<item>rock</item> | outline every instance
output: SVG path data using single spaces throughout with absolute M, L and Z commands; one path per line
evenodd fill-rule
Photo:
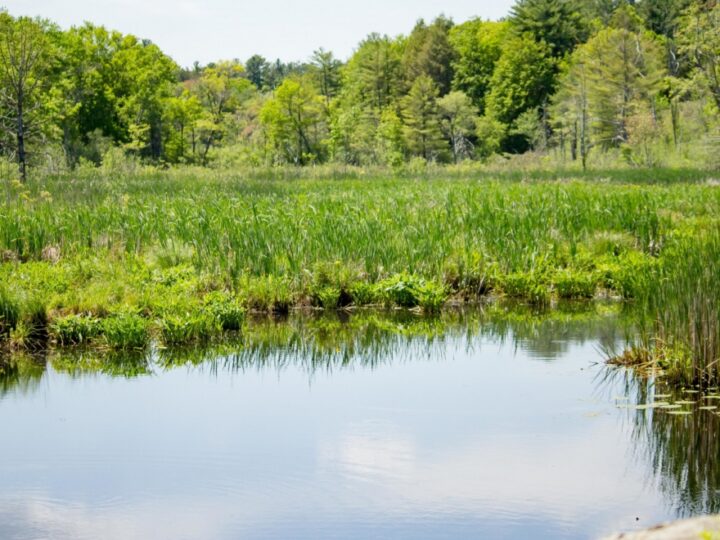
M 655 527 L 642 531 L 627 533 L 623 533 L 607 537 L 603 540 L 700 540 L 720 538 L 720 516 L 706 516 L 697 518 L 659 525 Z

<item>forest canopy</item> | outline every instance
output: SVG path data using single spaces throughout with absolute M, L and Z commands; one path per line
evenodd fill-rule
M 322 48 L 304 62 L 269 61 L 260 55 L 182 68 L 152 42 L 89 23 L 64 31 L 51 21 L 0 13 L 0 153 L 24 180 L 29 167 L 53 171 L 101 165 L 112 159 L 130 159 L 158 165 L 245 166 L 337 164 L 397 167 L 412 161 L 454 163 L 532 152 L 584 166 L 593 160 L 614 159 L 637 165 L 653 165 L 671 159 L 716 167 L 720 98 L 720 4 L 713 0 L 518 0 L 504 21 L 476 18 L 458 24 L 442 15 L 431 21 L 419 20 L 406 36 L 368 35 L 345 62 Z

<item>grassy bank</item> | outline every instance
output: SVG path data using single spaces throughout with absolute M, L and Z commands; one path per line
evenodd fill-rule
M 332 309 L 371 305 L 438 310 L 448 302 L 468 302 L 492 295 L 516 298 L 539 305 L 550 305 L 559 299 L 588 299 L 604 295 L 635 301 L 654 314 L 660 305 L 677 314 L 670 297 L 684 303 L 695 288 L 689 265 L 690 242 L 699 242 L 719 226 L 720 191 L 704 172 L 658 170 L 654 172 L 604 171 L 573 178 L 570 173 L 527 172 L 425 171 L 417 177 L 396 178 L 354 170 L 326 173 L 333 179 L 318 179 L 310 172 L 279 171 L 267 178 L 216 171 L 199 173 L 191 170 L 90 172 L 6 186 L 6 200 L 0 212 L 0 341 L 11 348 L 86 343 L 113 349 L 141 348 L 153 339 L 166 344 L 202 342 L 240 326 L 247 312 L 285 312 L 296 307 Z M 687 279 L 685 288 L 659 288 L 661 280 L 682 281 L 662 274 L 672 268 Z M 718 251 L 697 251 L 698 263 L 717 269 Z M 717 298 L 717 280 L 704 285 Z M 716 299 L 704 311 L 716 314 Z

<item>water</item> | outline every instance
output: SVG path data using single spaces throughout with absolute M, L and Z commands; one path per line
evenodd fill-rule
M 621 345 L 625 330 L 615 315 L 569 313 L 546 320 L 527 313 L 490 318 L 467 313 L 430 321 L 407 314 L 388 318 L 377 315 L 255 323 L 243 342 L 208 351 L 173 351 L 142 358 L 115 358 L 100 364 L 92 354 L 23 361 L 0 381 L 0 539 L 153 539 L 596 538 L 616 530 L 630 530 L 677 516 L 715 510 L 718 445 L 716 417 L 673 418 L 616 408 L 616 395 L 640 399 L 644 388 L 623 372 L 608 378 L 599 348 Z M 688 457 L 687 446 L 703 449 L 703 457 Z

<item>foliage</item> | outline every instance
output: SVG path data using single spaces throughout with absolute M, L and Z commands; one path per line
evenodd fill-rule
M 277 159 L 283 162 L 301 165 L 317 161 L 323 153 L 322 143 L 326 127 L 323 118 L 322 99 L 306 79 L 286 79 L 276 90 L 273 97 L 265 103 L 260 113 L 260 120 L 266 131 L 268 143 L 275 152 Z
M 109 348 L 114 349 L 126 350 L 131 349 L 142 349 L 148 345 L 150 336 L 148 330 L 149 324 L 143 317 L 131 312 L 120 312 L 103 320 L 102 327 L 102 334 L 106 344 Z
M 440 129 L 440 113 L 438 105 L 438 89 L 434 81 L 428 76 L 423 75 L 417 78 L 402 104 L 407 143 L 410 153 L 430 161 L 442 160 L 447 149 L 447 144 Z
M 3 11 L 0 19 L 0 153 L 7 162 L 16 162 L 19 178 L 98 166 L 107 175 L 117 163 L 139 166 L 201 165 L 206 167 L 315 166 L 325 163 L 367 167 L 386 165 L 397 171 L 423 171 L 423 162 L 486 160 L 496 153 L 517 154 L 529 151 L 548 160 L 579 162 L 583 168 L 626 162 L 635 166 L 658 163 L 715 167 L 720 114 L 717 3 L 668 0 L 629 2 L 618 0 L 517 0 L 506 21 L 485 21 L 475 18 L 457 24 L 443 15 L 429 22 L 420 19 L 408 34 L 395 37 L 370 33 L 345 63 L 321 48 L 305 61 L 288 63 L 253 55 L 245 61 L 217 61 L 181 69 L 152 42 L 88 23 L 64 31 L 46 20 L 14 17 Z M 471 128 L 475 118 L 481 118 L 477 129 Z M 652 127 L 643 120 L 652 116 Z
M 425 76 L 433 80 L 439 91 L 440 95 L 444 95 L 450 90 L 453 79 L 453 64 L 456 53 L 449 39 L 449 34 L 453 26 L 453 22 L 441 15 L 428 25 L 421 19 L 410 34 L 405 44 L 402 62 L 406 81 L 409 86 L 420 77 Z
M 571 0 L 520 0 L 512 7 L 510 21 L 513 28 L 518 34 L 529 34 L 539 41 L 549 46 L 554 57 L 562 57 L 571 52 L 578 45 L 586 41 L 588 34 L 588 21 L 577 8 Z
M 541 42 L 537 42 L 526 36 L 511 38 L 505 45 L 501 56 L 496 65 L 491 82 L 491 89 L 488 95 L 486 104 L 488 116 L 508 126 L 512 125 L 524 112 L 544 106 L 552 89 L 555 64 L 548 46 Z M 523 151 L 528 148 L 527 141 L 518 141 L 508 140 L 505 145 L 507 150 L 516 151 Z

